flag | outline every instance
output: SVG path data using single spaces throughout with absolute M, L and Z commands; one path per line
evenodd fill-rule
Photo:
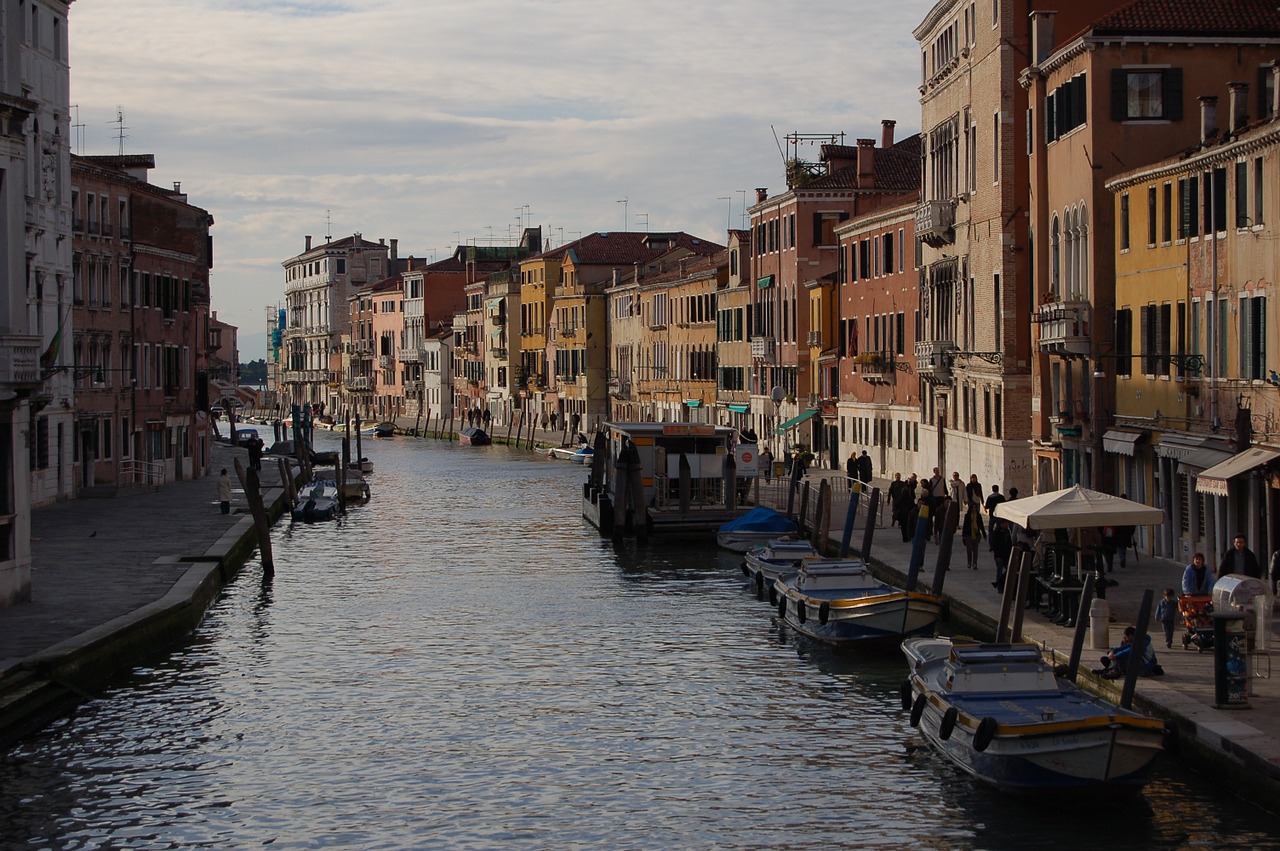
M 65 322 L 70 313 L 70 309 L 68 309 L 57 329 L 49 345 L 41 356 L 40 361 L 42 369 L 47 373 L 55 366 L 61 346 Z

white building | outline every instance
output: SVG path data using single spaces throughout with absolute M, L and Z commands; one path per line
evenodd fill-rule
M 361 286 L 390 274 L 396 245 L 393 239 L 390 260 L 387 246 L 381 241 L 376 243 L 364 240 L 359 232 L 351 236 L 312 248 L 312 236 L 306 236 L 304 252 L 284 262 L 287 323 L 284 329 L 278 381 L 279 401 L 283 406 L 298 405 L 320 406 L 320 410 L 337 411 L 340 407 L 340 376 L 335 365 L 340 357 L 342 336 L 350 333 L 350 298 Z
M 30 598 L 30 507 L 73 495 L 73 377 L 68 370 L 54 371 L 69 361 L 69 318 L 72 289 L 69 131 L 69 69 L 67 55 L 67 19 L 70 0 L 0 0 L 0 607 Z

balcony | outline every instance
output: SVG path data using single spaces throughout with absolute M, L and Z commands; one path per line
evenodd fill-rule
M 423 382 L 420 380 L 409 380 L 404 382 L 404 391 L 406 396 L 415 396 L 423 392 Z
M 1035 320 L 1039 326 L 1039 347 L 1043 353 L 1064 357 L 1088 357 L 1091 353 L 1090 329 L 1091 325 L 1091 305 L 1088 301 L 1074 299 L 1067 301 L 1051 301 L 1040 305 Z
M 401 363 L 421 363 L 421 350 L 414 348 L 403 348 L 396 354 Z
M 812 348 L 821 348 L 823 345 L 823 337 L 821 331 L 809 331 L 807 335 L 807 345 Z
M 954 242 L 955 203 L 948 200 L 928 200 L 915 209 L 915 234 L 930 246 L 937 247 Z
M 951 357 L 950 352 L 956 349 L 954 342 L 947 340 L 917 341 L 915 349 L 917 375 L 928 383 L 936 385 L 949 385 L 951 381 Z
M 878 353 L 865 353 L 855 357 L 857 371 L 864 381 L 873 384 L 887 384 L 893 382 L 897 366 L 894 361 Z
M 306 383 L 306 372 L 301 370 L 285 370 L 282 375 L 282 380 L 287 384 L 297 384 Z
M 490 323 L 495 326 L 501 326 L 506 324 L 506 318 L 504 314 L 500 313 L 490 314 Z
M 751 357 L 755 360 L 761 360 L 769 362 L 774 362 L 776 355 L 776 340 L 772 337 L 754 337 L 750 339 L 751 353 Z
M 394 365 L 395 359 L 393 356 L 384 354 L 378 357 L 378 367 L 384 369 L 389 369 Z
M 42 340 L 39 336 L 17 335 L 0 335 L 0 387 L 12 390 L 35 390 L 41 383 L 40 357 Z
M 371 379 L 366 376 L 354 376 L 346 380 L 346 386 L 349 391 L 360 392 L 371 390 Z
M 505 348 L 493 348 L 489 350 L 493 359 L 498 360 L 506 360 L 508 356 L 508 350 Z

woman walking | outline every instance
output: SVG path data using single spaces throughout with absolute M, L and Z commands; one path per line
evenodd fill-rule
M 980 542 L 987 537 L 979 506 L 972 502 L 968 504 L 962 527 L 962 536 L 968 560 L 968 569 L 977 570 L 977 558 Z

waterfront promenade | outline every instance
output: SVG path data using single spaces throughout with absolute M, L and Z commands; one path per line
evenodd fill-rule
M 209 598 L 209 585 L 194 580 L 216 576 L 228 553 L 252 531 L 243 495 L 237 488 L 230 517 L 218 513 L 213 477 L 167 485 L 158 491 L 130 492 L 111 499 L 71 501 L 33 511 L 33 602 L 0 610 L 0 739 L 5 735 L 6 708 L 32 702 L 32 678 L 59 668 L 60 662 L 96 648 L 121 671 L 138 662 L 143 651 L 166 647 L 174 637 L 137 629 L 137 625 L 177 606 L 202 609 Z M 1137 705 L 1176 723 L 1185 759 L 1212 770 L 1225 786 L 1267 807 L 1280 789 L 1280 665 L 1272 678 L 1252 678 L 1253 692 L 1248 709 L 1215 710 L 1211 654 L 1182 650 L 1178 626 L 1173 650 L 1165 650 L 1158 624 L 1151 627 L 1165 676 L 1138 681 Z M 1118 645 L 1121 629 L 1135 618 L 1142 590 L 1177 586 L 1183 566 L 1165 560 L 1131 556 L 1127 567 L 1112 574 L 1120 584 L 1107 590 L 1114 616 L 1109 643 Z M 968 623 L 990 627 L 998 616 L 1000 599 L 992 585 L 994 566 L 984 545 L 979 570 L 953 569 L 948 573 L 945 590 L 955 614 Z M 911 550 L 886 523 L 877 529 L 871 555 L 874 562 L 895 577 L 905 576 Z M 1027 609 L 1024 636 L 1066 656 L 1073 631 L 1050 623 L 1043 615 Z M 807 478 L 813 487 L 824 477 L 834 480 L 831 536 L 838 541 L 848 499 L 842 473 L 812 469 Z M 1118 696 L 1118 685 L 1089 676 L 1101 652 L 1087 642 L 1081 668 L 1092 687 Z M 214 449 L 213 468 L 229 467 L 245 451 L 220 444 Z M 273 459 L 263 467 L 268 504 L 281 496 Z M 937 549 L 929 545 L 920 580 L 932 582 Z M 763 495 L 785 508 L 784 483 L 777 481 Z M 93 690 L 74 680 L 63 687 L 84 697 Z M 538 431 L 536 441 L 559 446 L 559 436 Z M 963 550 L 957 539 L 950 564 L 963 565 Z

